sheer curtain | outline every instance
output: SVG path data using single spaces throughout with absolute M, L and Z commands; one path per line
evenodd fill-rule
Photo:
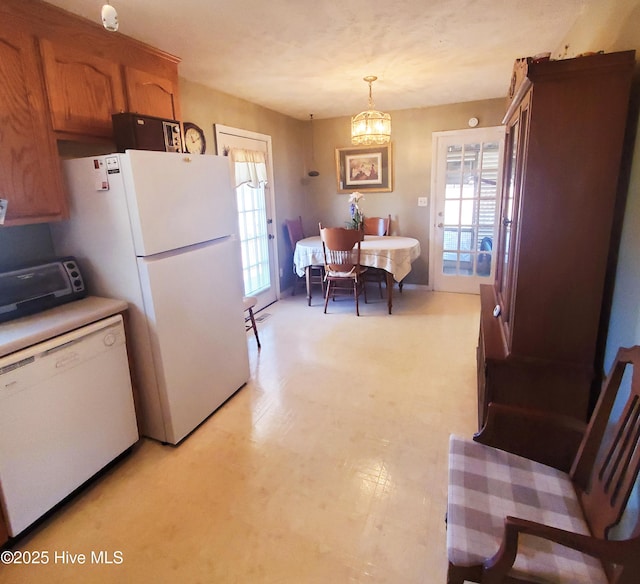
M 266 158 L 264 152 L 235 148 L 231 148 L 228 153 L 233 163 L 237 201 L 240 244 L 241 242 L 244 286 L 245 295 L 253 295 L 270 287 L 269 244 L 267 225 L 265 189 L 267 182 L 267 175 Z
M 253 188 L 257 188 L 267 183 L 267 175 L 266 160 L 264 152 L 235 148 L 231 148 L 229 152 L 233 165 L 235 171 L 236 187 L 245 184 Z

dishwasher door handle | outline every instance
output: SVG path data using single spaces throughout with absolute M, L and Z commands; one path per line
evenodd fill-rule
M 61 369 L 70 365 L 77 364 L 80 360 L 80 354 L 77 352 L 73 352 L 64 355 L 56 361 L 55 365 L 56 369 Z

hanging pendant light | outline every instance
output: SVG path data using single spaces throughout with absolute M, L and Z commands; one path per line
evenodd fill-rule
M 351 122 L 352 128 L 352 144 L 357 145 L 379 145 L 388 143 L 390 141 L 391 125 L 391 115 L 375 110 L 372 97 L 372 83 L 378 78 L 375 76 L 368 76 L 363 78 L 369 85 L 369 95 L 368 110 L 364 111 L 353 117 Z

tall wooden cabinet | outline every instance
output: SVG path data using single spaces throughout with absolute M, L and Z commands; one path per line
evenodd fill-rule
M 505 157 L 495 283 L 481 287 L 481 318 L 478 351 L 478 421 L 483 426 L 489 401 L 526 406 L 587 419 L 592 388 L 599 375 L 596 356 L 605 281 L 632 72 L 635 64 L 633 50 L 564 60 L 535 62 L 532 58 L 516 60 L 509 93 L 509 105 L 504 121 L 506 128 Z

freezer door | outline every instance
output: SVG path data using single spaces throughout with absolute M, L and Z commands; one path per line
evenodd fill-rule
M 115 159 L 121 161 L 133 234 L 136 256 L 147 256 L 219 238 L 238 233 L 235 194 L 231 184 L 229 161 L 227 157 L 207 155 L 193 155 L 148 151 L 131 150 Z
M 140 274 L 164 421 L 166 435 L 157 439 L 176 444 L 206 418 L 249 379 L 248 354 L 242 300 L 242 283 L 240 271 L 240 253 L 238 241 L 230 238 L 193 247 L 188 250 L 138 259 Z

